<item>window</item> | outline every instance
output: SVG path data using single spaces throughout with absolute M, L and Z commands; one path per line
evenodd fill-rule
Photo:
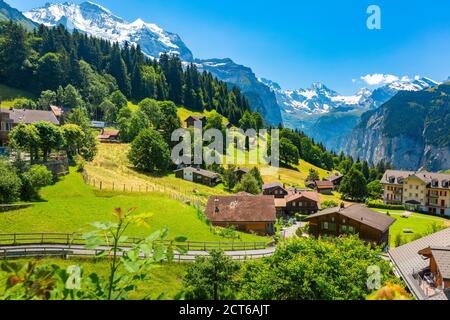
M 328 226 L 329 228 L 328 222 L 323 222 L 322 225 L 322 230 L 328 230 Z
M 294 201 L 293 203 L 292 201 L 292 206 L 295 207 L 296 207 L 297 203 Z
M 355 228 L 353 226 L 349 226 L 348 228 L 348 232 L 351 233 L 355 233 Z
M 340 228 L 340 232 L 346 233 L 347 231 L 347 226 L 345 225 L 341 225 Z

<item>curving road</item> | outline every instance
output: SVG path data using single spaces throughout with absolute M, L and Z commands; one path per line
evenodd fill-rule
M 58 257 L 67 259 L 73 257 L 96 257 L 100 252 L 111 249 L 109 247 L 100 247 L 94 250 L 92 249 L 87 249 L 82 245 L 67 245 L 37 244 L 20 244 L 22 245 L 4 246 L 0 246 L 0 259 L 22 258 L 35 257 Z M 235 260 L 239 260 L 260 259 L 264 257 L 268 257 L 273 255 L 276 249 L 274 246 L 266 249 L 233 251 L 226 251 L 225 254 Z M 181 254 L 175 251 L 174 262 L 194 262 L 197 256 L 206 256 L 210 254 L 206 251 L 191 251 Z M 123 250 L 128 250 L 129 248 L 124 247 Z

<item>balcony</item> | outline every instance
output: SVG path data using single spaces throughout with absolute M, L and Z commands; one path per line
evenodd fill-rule
M 413 273 L 413 276 L 423 293 L 426 297 L 431 297 L 443 292 L 442 288 L 439 288 L 437 282 L 438 275 L 436 274 L 431 273 L 430 269 L 428 268 L 427 268 L 419 272 Z

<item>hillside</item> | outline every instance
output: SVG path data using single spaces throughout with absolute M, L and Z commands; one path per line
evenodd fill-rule
M 201 203 L 205 204 L 209 196 L 214 195 L 224 195 L 228 194 L 221 184 L 213 188 L 183 180 L 176 178 L 173 173 L 165 176 L 152 176 L 136 172 L 130 165 L 126 155 L 129 149 L 129 144 L 100 144 L 98 153 L 93 162 L 87 163 L 85 167 L 90 183 L 95 184 L 97 189 L 102 181 L 102 189 L 111 190 L 114 186 L 115 190 L 121 190 L 125 187 L 126 190 L 131 190 L 132 186 L 134 191 L 152 189 L 160 190 L 177 198 Z M 313 169 L 318 171 L 320 178 L 325 178 L 332 173 L 301 160 L 299 165 L 292 169 L 280 168 L 277 173 L 268 175 L 263 175 L 264 183 L 277 182 L 285 183 L 287 187 L 297 187 L 304 188 L 309 169 Z M 328 200 L 341 201 L 338 192 L 333 195 L 321 195 L 322 201 Z M 262 169 L 262 165 L 257 166 Z
M 10 20 L 18 23 L 25 28 L 30 31 L 38 25 L 23 15 L 20 11 L 10 6 L 2 0 L 0 0 L 0 22 L 3 21 L 10 21 Z
M 376 163 L 382 159 L 389 161 L 393 164 L 394 168 L 414 170 L 424 167 L 429 170 L 434 171 L 447 170 L 450 166 L 450 83 L 445 83 L 437 87 L 425 91 L 411 92 L 401 92 L 378 109 L 363 114 L 359 123 L 352 133 L 352 137 L 347 146 L 347 151 L 355 158 L 365 159 L 372 163 Z
M 31 99 L 35 98 L 34 95 L 26 91 L 14 88 L 11 87 L 3 84 L 0 84 L 0 107 L 3 108 L 8 108 L 13 106 L 15 100 L 18 99 L 24 98 Z

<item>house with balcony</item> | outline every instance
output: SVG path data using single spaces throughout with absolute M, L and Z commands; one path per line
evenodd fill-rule
M 436 173 L 421 171 L 416 172 L 412 171 L 387 170 L 381 181 L 384 189 L 383 198 L 385 204 L 402 204 L 409 210 L 445 216 L 450 216 L 450 174 Z
M 450 227 L 443 230 L 401 246 L 394 248 L 389 251 L 389 258 L 394 266 L 394 270 L 397 276 L 403 279 L 409 290 L 417 300 L 450 300 Z

